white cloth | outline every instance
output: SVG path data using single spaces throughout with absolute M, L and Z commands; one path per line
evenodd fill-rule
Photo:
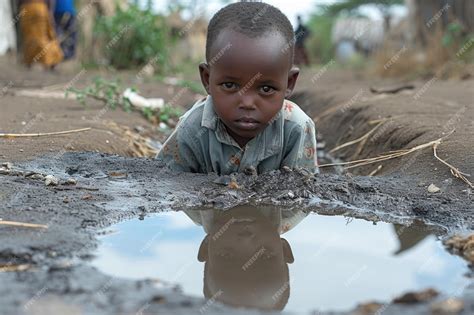
M 4 55 L 9 49 L 16 49 L 16 40 L 15 23 L 18 20 L 13 18 L 10 0 L 0 0 L 0 55 Z

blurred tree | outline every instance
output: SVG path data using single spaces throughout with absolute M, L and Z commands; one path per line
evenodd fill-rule
M 354 13 L 353 12 L 357 10 L 360 6 L 367 5 L 373 5 L 377 7 L 383 15 L 389 14 L 390 7 L 394 5 L 400 5 L 404 4 L 404 0 L 345 0 L 329 5 L 324 5 L 328 14 L 335 15 L 345 11 Z
M 390 10 L 393 5 L 403 5 L 405 0 L 344 0 L 330 5 L 325 5 L 321 6 L 326 10 L 326 13 L 330 15 L 335 16 L 341 13 L 346 12 L 350 14 L 354 14 L 357 13 L 359 8 L 364 5 L 372 5 L 378 8 L 384 19 L 384 24 L 385 30 L 388 30 L 390 23 Z

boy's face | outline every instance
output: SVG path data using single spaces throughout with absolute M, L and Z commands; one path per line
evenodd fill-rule
M 229 29 L 223 29 L 211 48 L 209 64 L 200 64 L 201 80 L 208 93 L 212 96 L 216 113 L 224 123 L 229 133 L 241 147 L 260 133 L 280 110 L 283 104 L 284 99 L 289 96 L 294 88 L 299 72 L 298 68 L 292 68 L 290 49 L 284 49 L 288 44 L 282 34 L 278 32 L 272 32 L 257 38 L 252 38 Z

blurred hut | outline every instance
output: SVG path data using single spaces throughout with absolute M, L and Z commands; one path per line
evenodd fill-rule
M 337 59 L 341 61 L 347 61 L 356 53 L 362 54 L 366 56 L 373 52 L 382 44 L 384 37 L 384 22 L 371 20 L 367 18 L 356 18 L 350 17 L 337 20 L 332 30 L 332 42 L 335 48 Z

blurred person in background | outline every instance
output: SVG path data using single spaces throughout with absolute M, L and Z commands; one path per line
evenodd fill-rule
M 56 3 L 54 11 L 54 18 L 56 29 L 56 31 L 65 60 L 73 58 L 75 54 L 77 38 L 76 13 L 75 5 L 74 0 L 56 0 Z
M 22 35 L 23 47 L 23 59 L 25 64 L 30 67 L 35 63 L 39 63 L 43 65 L 48 69 L 53 70 L 55 66 L 63 60 L 63 54 L 56 36 L 54 28 L 53 13 L 55 5 L 55 0 L 20 0 L 20 27 Z
M 310 65 L 308 54 L 305 47 L 305 42 L 308 37 L 310 33 L 309 29 L 302 23 L 302 18 L 299 14 L 297 18 L 298 25 L 295 31 L 295 65 L 304 65 L 309 66 Z

